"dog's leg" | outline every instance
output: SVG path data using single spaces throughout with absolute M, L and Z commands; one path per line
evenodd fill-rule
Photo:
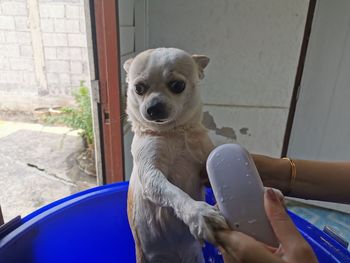
M 215 147 L 208 135 L 205 129 L 203 127 L 204 131 L 201 132 L 188 135 L 187 145 L 188 149 L 192 155 L 198 162 L 202 164 L 200 174 L 201 183 L 206 186 L 210 188 L 210 184 L 206 168 L 206 162 L 208 157 L 211 152 Z
M 141 244 L 137 234 L 136 235 L 132 235 L 134 236 L 135 244 L 136 260 L 137 263 L 146 263 L 145 257 L 141 248 Z
M 193 200 L 189 195 L 176 186 L 170 183 L 160 170 L 156 169 L 148 168 L 146 173 L 143 174 L 141 180 L 143 188 L 142 191 L 143 196 L 159 206 L 166 207 L 171 207 L 174 211 L 177 217 L 183 221 L 189 228 L 194 237 L 200 240 L 207 240 L 210 242 L 215 243 L 214 232 L 215 229 L 220 229 L 227 228 L 226 222 L 223 216 L 219 213 L 218 209 L 205 203 L 205 202 Z
M 136 229 L 132 229 L 133 239 L 134 237 L 135 246 L 136 262 L 139 263 L 146 263 L 146 260 L 142 250 L 140 241 L 138 235 L 137 231 Z
M 129 186 L 128 195 L 127 212 L 129 224 L 131 228 L 135 244 L 136 260 L 137 263 L 146 263 L 144 255 L 142 251 L 140 240 L 138 236 L 137 229 L 135 228 L 134 219 L 134 206 L 133 193 L 133 189 L 131 185 Z

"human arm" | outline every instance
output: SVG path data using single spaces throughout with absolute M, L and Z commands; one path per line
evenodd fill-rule
M 253 159 L 265 186 L 271 187 L 279 189 L 287 195 L 301 198 L 350 204 L 350 193 L 349 189 L 350 183 L 350 162 L 330 162 L 303 160 L 293 160 L 296 166 L 296 179 L 290 187 L 291 169 L 290 161 L 284 159 L 268 157 L 268 156 L 252 154 Z M 290 189 L 289 193 L 285 192 Z

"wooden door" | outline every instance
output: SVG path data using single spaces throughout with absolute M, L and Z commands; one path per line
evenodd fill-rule
M 99 83 L 100 109 L 100 115 L 102 131 L 102 141 L 101 145 L 103 169 L 104 179 L 104 183 L 124 181 L 123 142 L 122 122 L 121 113 L 120 68 L 120 51 L 118 13 L 118 1 L 114 0 L 93 0 L 93 9 L 91 18 L 94 30 L 93 35 L 95 35 L 94 48 L 95 57 L 97 65 L 97 72 L 96 77 Z

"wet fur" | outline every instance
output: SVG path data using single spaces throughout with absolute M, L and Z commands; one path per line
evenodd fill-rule
M 128 60 L 124 65 L 127 75 L 128 89 L 127 112 L 134 134 L 132 145 L 133 166 L 128 195 L 128 217 L 135 241 L 135 245 L 137 262 L 192 262 L 204 262 L 201 244 L 198 240 L 207 240 L 214 242 L 214 229 L 227 227 L 225 221 L 216 208 L 210 206 L 204 202 L 204 192 L 203 179 L 200 175 L 213 145 L 208 136 L 207 131 L 201 124 L 202 116 L 202 105 L 199 92 L 198 82 L 203 76 L 203 71 L 210 60 L 204 56 L 191 56 L 182 50 L 170 48 L 162 48 L 143 52 L 134 59 Z M 155 97 L 162 100 L 166 104 L 169 111 L 169 117 L 165 123 L 156 123 L 145 119 L 145 112 L 148 106 Z M 183 79 L 186 83 L 186 90 L 181 94 L 172 94 L 166 86 L 170 79 Z M 135 93 L 135 84 L 140 81 L 146 82 L 149 87 L 148 91 L 143 97 Z

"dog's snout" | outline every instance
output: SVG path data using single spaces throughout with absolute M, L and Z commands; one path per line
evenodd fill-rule
M 151 120 L 158 120 L 165 119 L 167 116 L 166 110 L 166 106 L 164 103 L 160 102 L 157 102 L 148 107 L 147 112 L 148 115 Z

